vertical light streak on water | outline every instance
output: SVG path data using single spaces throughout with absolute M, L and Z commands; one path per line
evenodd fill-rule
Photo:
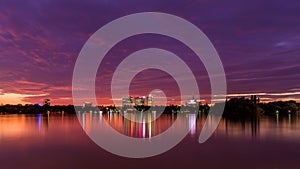
M 146 127 L 145 118 L 143 118 L 143 138 L 145 138 L 146 134 Z
M 189 126 L 191 135 L 195 135 L 196 133 L 196 114 L 189 114 Z
M 39 114 L 37 115 L 38 125 L 38 132 L 40 132 L 41 126 L 41 117 L 42 119 L 41 114 Z
M 82 125 L 84 132 L 86 129 L 86 117 L 84 112 L 82 115 Z
M 102 117 L 103 119 L 102 112 L 100 112 L 99 115 L 99 120 L 101 124 L 102 122 Z
M 152 123 L 151 120 L 152 122 L 152 117 L 151 119 L 152 115 L 152 114 L 149 113 L 148 116 L 148 129 L 149 135 L 149 139 L 151 139 L 152 133 L 152 127 L 151 129 L 152 125 L 151 127 Z

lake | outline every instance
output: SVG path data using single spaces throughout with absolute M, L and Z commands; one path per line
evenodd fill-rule
M 45 169 L 60 168 L 84 169 L 93 168 L 106 168 L 104 169 L 127 168 L 189 168 L 193 169 L 206 168 L 214 168 L 218 169 L 223 168 L 259 168 L 263 169 L 288 168 L 300 169 L 300 118 L 294 115 L 285 117 L 276 116 L 272 117 L 263 117 L 257 121 L 235 121 L 222 119 L 217 129 L 210 139 L 202 144 L 198 144 L 198 138 L 206 117 L 200 117 L 194 114 L 187 115 L 181 120 L 185 121 L 183 128 L 188 126 L 191 129 L 189 133 L 180 143 L 170 150 L 157 156 L 139 159 L 122 157 L 112 154 L 101 148 L 88 137 L 85 132 L 89 133 L 91 129 L 91 122 L 97 119 L 99 123 L 107 122 L 117 131 L 130 137 L 150 139 L 167 130 L 178 117 L 175 115 L 169 115 L 163 114 L 158 119 L 148 123 L 135 123 L 128 120 L 126 118 L 140 118 L 140 115 L 130 114 L 125 118 L 119 114 L 106 114 L 82 113 L 79 117 L 85 123 L 81 126 L 76 115 L 47 114 L 29 115 L 0 115 L 0 169 L 13 169 L 17 168 L 30 169 L 41 168 Z

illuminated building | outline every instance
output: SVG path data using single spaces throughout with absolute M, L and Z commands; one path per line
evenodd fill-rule
M 135 104 L 135 106 L 144 106 L 145 104 L 145 96 L 141 97 L 140 95 L 140 97 L 136 97 L 134 98 Z
M 122 107 L 129 107 L 133 106 L 133 102 L 134 102 L 134 106 L 152 106 L 153 104 L 153 96 L 150 95 L 146 97 L 144 96 L 134 97 L 134 98 L 131 96 L 127 97 L 123 97 L 122 100 Z
M 149 93 L 149 96 L 147 98 L 147 106 L 152 106 L 153 104 L 153 98 Z
M 195 100 L 193 96 L 193 99 L 189 100 L 186 102 L 186 106 L 192 107 L 195 108 L 197 107 L 197 103 L 198 105 L 196 98 Z
M 122 107 L 131 107 L 132 105 L 132 97 L 131 96 L 129 97 L 123 97 L 122 100 Z

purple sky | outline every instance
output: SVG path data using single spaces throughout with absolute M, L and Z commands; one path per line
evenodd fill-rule
M 240 96 L 258 93 L 264 101 L 278 99 L 283 100 L 294 99 L 300 101 L 300 2 L 294 1 L 249 1 L 179 0 L 166 1 L 158 0 L 144 1 L 138 0 L 132 1 L 96 0 L 92 1 L 74 0 L 70 1 L 58 0 L 0 0 L 0 73 L 1 77 L 0 84 L 0 103 L 39 103 L 45 98 L 50 98 L 53 104 L 72 104 L 72 74 L 76 59 L 83 45 L 90 35 L 109 22 L 122 16 L 139 12 L 147 12 L 152 11 L 169 13 L 184 18 L 199 27 L 209 38 L 217 50 L 223 63 L 227 79 L 228 96 Z M 153 47 L 162 48 L 174 52 L 190 66 L 197 79 L 202 99 L 209 99 L 210 85 L 204 66 L 186 46 L 171 38 L 151 34 L 132 37 L 124 40 L 111 49 L 100 66 L 97 78 L 96 88 L 98 99 L 98 104 L 111 104 L 110 85 L 112 74 L 120 62 L 127 56 L 133 52 L 144 48 Z M 156 70 L 148 70 L 140 73 L 132 82 L 130 93 L 134 95 L 146 95 L 151 89 L 162 88 L 168 97 L 177 99 L 178 94 L 178 88 L 174 80 L 166 73 Z

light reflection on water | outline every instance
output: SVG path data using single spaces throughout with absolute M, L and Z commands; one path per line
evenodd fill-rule
M 136 164 L 145 165 L 149 165 L 149 168 L 158 168 L 165 163 L 175 163 L 171 168 L 182 167 L 191 164 L 190 168 L 200 168 L 196 165 L 200 162 L 204 168 L 299 168 L 300 166 L 296 157 L 300 157 L 300 141 L 300 124 L 299 117 L 293 115 L 285 117 L 264 117 L 259 120 L 249 121 L 240 120 L 236 121 L 222 119 L 212 138 L 202 145 L 197 142 L 200 132 L 207 117 L 192 114 L 188 114 L 182 118 L 182 127 L 187 127 L 191 129 L 190 132 L 183 142 L 172 150 L 160 156 L 151 158 L 153 162 L 151 163 L 147 160 L 138 160 L 123 158 L 113 155 L 96 146 L 84 133 L 79 123 L 76 115 L 60 115 L 46 114 L 44 115 L 0 115 L 0 157 L 1 169 L 12 168 L 40 168 L 60 168 L 63 166 L 66 168 L 87 168 L 95 168 L 100 161 L 107 168 L 118 168 L 124 166 L 128 166 L 128 168 L 134 168 Z M 105 120 L 117 131 L 131 137 L 144 138 L 150 139 L 166 130 L 179 116 L 173 114 L 160 116 L 158 119 L 151 122 L 155 115 L 151 114 L 126 114 L 127 118 L 125 118 L 120 114 L 83 113 L 80 117 L 83 122 L 83 127 L 86 132 L 90 132 L 92 122 L 101 125 Z M 136 123 L 127 119 L 141 118 L 143 123 Z M 255 162 L 245 166 L 249 159 L 257 161 Z M 221 160 L 222 165 L 220 166 L 213 160 Z M 234 159 L 239 159 L 239 161 L 231 161 Z M 57 164 L 52 162 L 57 160 Z
M 218 137 L 223 136 L 227 137 L 252 138 L 288 139 L 295 139 L 300 141 L 300 124 L 299 117 L 291 115 L 287 117 L 264 117 L 258 120 L 240 120 L 234 121 L 226 119 L 222 119 L 217 129 L 214 134 L 214 137 Z M 176 114 L 165 115 L 165 114 L 156 120 L 152 120 L 155 118 L 155 114 L 151 113 L 145 114 L 140 114 L 128 113 L 124 115 L 113 113 L 108 114 L 96 113 L 81 113 L 79 117 L 83 124 L 83 128 L 88 134 L 91 129 L 92 122 L 96 122 L 100 124 L 105 121 L 116 130 L 121 133 L 131 137 L 144 138 L 150 138 L 159 134 L 166 130 L 173 124 L 177 117 Z M 53 115 L 49 114 L 44 115 L 40 114 L 36 115 L 26 115 L 0 115 L 0 141 L 7 139 L 15 139 L 32 136 L 41 136 L 47 134 L 47 131 L 52 122 L 59 131 L 59 126 L 63 126 L 62 128 L 69 126 L 77 120 L 75 115 Z M 184 124 L 188 124 L 188 126 L 182 126 L 183 128 L 190 127 L 190 133 L 189 135 L 193 137 L 199 134 L 207 117 L 199 117 L 199 115 L 193 114 L 188 114 L 180 120 L 186 120 L 187 123 L 181 123 Z M 134 122 L 138 117 L 143 123 Z M 64 121 L 65 116 L 68 118 Z
M 263 117 L 259 119 L 251 120 L 232 120 L 223 118 L 220 122 L 218 127 L 214 134 L 215 137 L 232 137 L 254 139 L 258 138 L 262 139 L 266 138 L 275 139 L 286 139 L 288 140 L 295 139 L 300 141 L 300 128 L 299 117 L 290 115 L 287 117 L 281 117 L 277 116 L 273 117 Z M 148 138 L 158 135 L 167 129 L 173 124 L 177 117 L 177 114 L 163 115 L 158 120 L 153 120 L 155 114 L 151 113 L 143 114 L 126 113 L 125 115 L 119 114 L 81 113 L 80 118 L 83 122 L 83 127 L 86 132 L 89 133 L 91 129 L 91 121 L 98 121 L 93 119 L 99 118 L 98 123 L 101 124 L 105 121 L 116 130 L 121 133 L 131 137 Z M 182 126 L 182 128 L 190 128 L 190 136 L 193 137 L 197 135 L 197 137 L 202 128 L 206 118 L 205 116 L 200 117 L 199 115 L 193 114 L 185 114 L 187 115 L 180 120 L 184 120 L 187 122 L 181 124 L 188 124 L 188 126 Z M 134 122 L 138 117 L 143 123 Z M 207 122 L 210 123 L 211 121 L 208 116 Z

